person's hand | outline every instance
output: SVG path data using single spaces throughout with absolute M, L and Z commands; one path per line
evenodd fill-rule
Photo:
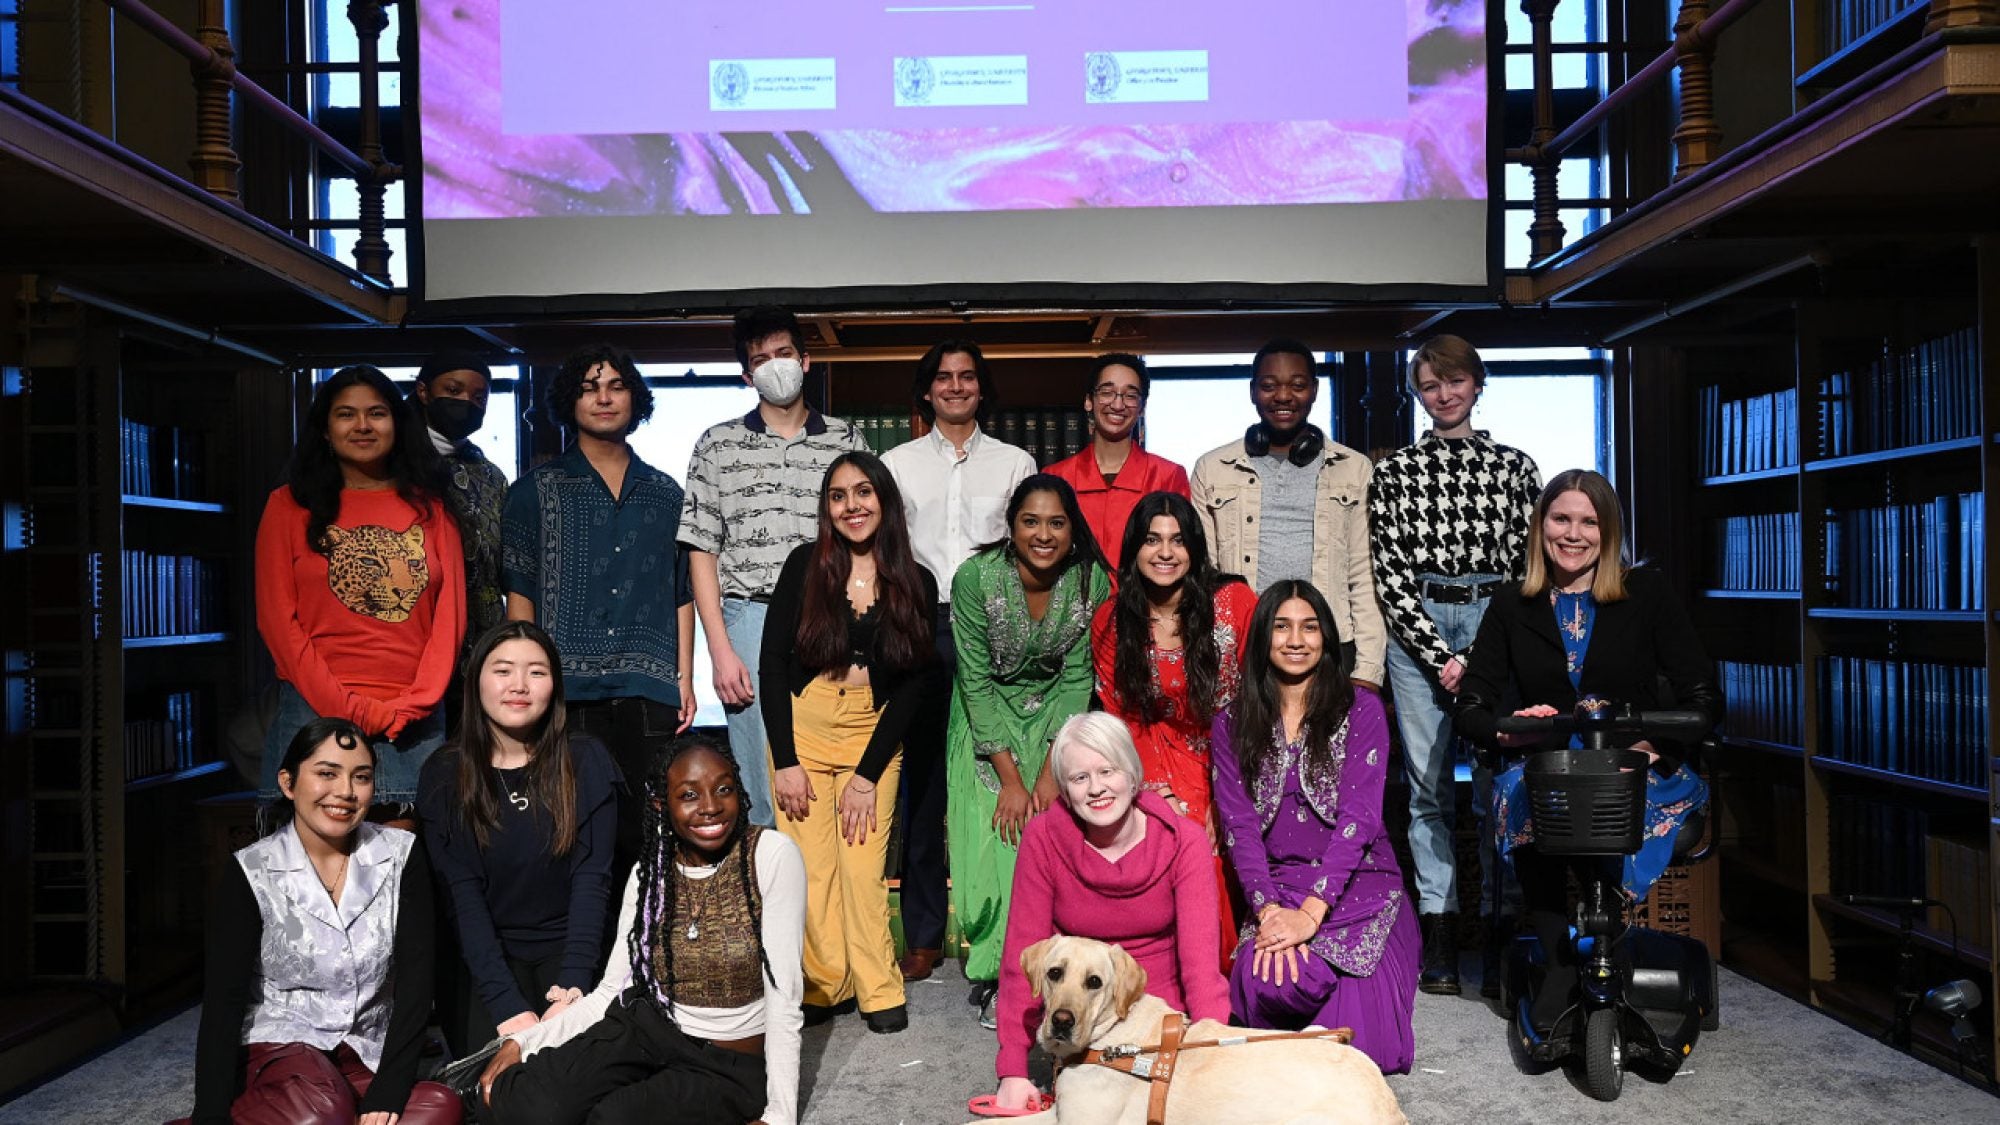
M 850 778 L 840 794 L 837 804 L 842 838 L 851 846 L 859 846 L 865 843 L 870 833 L 877 827 L 876 808 L 876 784 L 857 775 Z
M 522 1059 L 521 1047 L 517 1041 L 509 1039 L 496 1053 L 482 1072 L 479 1079 L 478 1085 L 482 1100 L 489 1108 L 492 1088 L 499 1075 L 509 1068 L 520 1063 Z
M 1661 757 L 1649 740 L 1642 740 L 1631 745 L 1629 749 L 1644 753 L 1647 757 L 1649 767 L 1657 765 Z
M 1456 655 L 1448 659 L 1440 670 L 1439 677 L 1440 685 L 1449 693 L 1456 694 L 1464 674 L 1464 665 Z
M 777 769 L 772 781 L 775 802 L 780 810 L 793 821 L 803 821 L 808 818 L 811 803 L 817 798 L 804 767 L 795 765 Z
M 1034 797 L 1017 782 L 1004 782 L 998 795 L 991 824 L 1003 842 L 1018 848 L 1025 822 L 1034 814 Z
M 1014 1110 L 1026 1109 L 1035 1104 L 1040 1092 L 1033 1082 L 1025 1077 L 1006 1077 L 1001 1079 L 995 1099 L 998 1108 Z
M 693 689 L 691 676 L 683 676 L 681 683 L 676 734 L 685 733 L 692 724 L 698 710 L 698 703 Z
M 1048 771 L 1044 770 L 1037 778 L 1033 792 L 1033 812 L 1038 815 L 1061 802 L 1061 789 Z
M 1256 943 L 1257 947 L 1274 951 L 1304 944 L 1318 932 L 1319 925 L 1304 908 L 1268 907 L 1260 917 Z
M 724 637 L 719 645 L 711 644 L 712 681 L 718 696 L 727 707 L 747 707 L 755 702 L 754 681 L 748 669 Z
M 1535 744 L 1543 740 L 1538 735 L 1504 732 L 1497 735 L 1497 740 L 1502 747 L 1516 747 Z M 1534 717 L 1541 718 L 1554 717 L 1560 713 L 1555 707 L 1545 704 L 1538 704 L 1512 712 L 1515 717 Z
M 582 993 L 580 989 L 557 986 L 551 987 L 545 997 L 551 1004 L 543 1013 L 540 1018 L 543 1023 L 553 1019 L 574 1003 L 581 999 Z
M 401 1115 L 395 1112 L 379 1111 L 374 1111 L 360 1115 L 357 1125 L 396 1125 Z
M 1266 948 L 1259 946 L 1255 951 L 1253 961 L 1253 973 L 1258 979 L 1270 984 L 1281 986 L 1299 981 L 1301 972 L 1301 958 L 1305 955 L 1298 946 L 1292 945 L 1278 948 Z
M 534 1026 L 540 1021 L 533 1011 L 524 1011 L 497 1025 L 496 1032 L 503 1036 L 511 1035 Z

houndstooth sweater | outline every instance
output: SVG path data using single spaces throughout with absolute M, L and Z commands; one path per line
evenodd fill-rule
M 1531 457 L 1517 449 L 1496 443 L 1483 430 L 1468 438 L 1438 438 L 1433 430 L 1413 444 L 1385 456 L 1376 464 L 1370 499 L 1372 555 L 1377 592 L 1390 630 L 1412 653 L 1437 671 L 1454 655 L 1422 608 L 1421 574 L 1455 577 L 1489 573 L 1517 579 L 1522 574 L 1529 522 L 1541 488 L 1540 471 Z

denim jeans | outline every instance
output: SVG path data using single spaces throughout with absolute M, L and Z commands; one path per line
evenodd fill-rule
M 428 715 L 407 725 L 397 740 L 374 739 L 376 755 L 374 804 L 409 803 L 414 801 L 422 763 L 445 742 L 443 711 L 435 710 Z M 278 686 L 278 709 L 272 725 L 267 731 L 259 783 L 260 798 L 267 801 L 279 799 L 278 772 L 282 758 L 299 729 L 319 716 L 292 685 L 281 680 Z
M 784 691 L 783 683 L 765 685 L 758 674 L 767 605 L 758 601 L 726 597 L 721 601 L 726 634 L 733 651 L 748 669 L 757 696 L 748 707 L 727 707 L 729 741 L 745 790 L 753 796 L 751 820 L 764 827 L 775 827 L 775 806 L 767 762 L 767 743 L 761 707 L 762 693 L 767 689 Z
M 1456 739 L 1453 731 L 1450 694 L 1443 691 L 1435 670 L 1412 656 L 1392 632 L 1386 655 L 1389 686 L 1393 694 L 1409 789 L 1410 845 L 1414 862 L 1419 914 L 1457 912 L 1459 901 L 1454 847 Z M 1482 598 L 1467 604 L 1440 603 L 1425 596 L 1422 607 L 1447 645 L 1456 652 L 1473 643 L 1489 599 Z M 1475 767 L 1473 774 L 1474 815 L 1484 821 L 1492 782 L 1491 772 Z M 1498 576 L 1480 575 L 1452 578 L 1426 573 L 1419 580 L 1430 584 L 1461 586 L 1493 581 Z M 1494 870 L 1490 833 L 1479 832 L 1482 868 Z M 1491 880 L 1487 879 L 1481 895 L 1483 915 L 1492 913 Z

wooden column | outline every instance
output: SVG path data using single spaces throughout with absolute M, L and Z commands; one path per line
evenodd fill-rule
M 1529 149 L 1534 155 L 1531 165 L 1533 217 L 1529 230 L 1533 258 L 1539 260 L 1552 256 L 1563 247 L 1565 232 L 1558 211 L 1558 178 L 1561 154 L 1548 148 L 1558 133 L 1554 120 L 1554 112 L 1551 20 L 1559 0 L 1522 0 L 1521 8 L 1530 20 L 1532 30 L 1533 120 Z
M 1714 116 L 1712 69 L 1713 47 L 1700 32 L 1710 10 L 1707 0 L 1683 0 L 1674 27 L 1674 48 L 1680 73 L 1680 121 L 1673 135 L 1677 151 L 1676 182 L 1704 168 L 1720 155 L 1722 134 Z
M 226 28 L 226 0 L 199 0 L 195 39 L 214 54 L 207 62 L 190 63 L 196 86 L 196 145 L 189 159 L 193 182 L 205 191 L 233 203 L 239 203 L 238 175 L 242 164 L 233 146 L 232 113 L 232 85 L 236 69 L 234 47 Z
M 384 196 L 388 184 L 396 175 L 396 170 L 385 162 L 382 145 L 379 94 L 379 39 L 389 20 L 382 0 L 350 0 L 347 13 L 357 33 L 360 69 L 361 121 L 357 154 L 370 165 L 371 174 L 357 175 L 360 235 L 355 248 L 356 268 L 370 278 L 386 282 L 390 279 L 388 264 L 392 252 L 385 238 Z
M 1924 33 L 1929 34 L 1949 29 L 1969 27 L 2000 27 L 2000 0 L 1931 0 Z

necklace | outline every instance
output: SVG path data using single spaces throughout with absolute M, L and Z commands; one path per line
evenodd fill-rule
M 691 941 L 698 940 L 700 933 L 700 920 L 706 910 L 713 893 L 713 885 L 720 877 L 719 865 L 711 869 L 713 873 L 708 878 L 697 881 L 688 876 L 683 868 L 676 862 L 676 874 L 683 887 L 688 891 L 689 911 L 689 920 L 684 932 L 686 938 Z M 702 890 L 698 896 L 693 893 L 693 887 L 698 881 Z
M 525 794 L 516 791 L 507 776 L 508 771 L 495 766 L 495 772 L 509 801 L 518 811 L 525 812 L 530 808 L 530 800 Z
M 865 588 L 872 584 L 873 580 L 872 576 L 869 578 L 858 578 L 852 580 L 852 585 L 858 588 Z
M 314 867 L 315 873 L 332 901 L 337 905 L 339 896 L 338 888 L 342 885 L 347 868 L 349 855 L 342 852 L 338 871 L 332 880 L 328 880 L 319 870 L 316 863 Z

